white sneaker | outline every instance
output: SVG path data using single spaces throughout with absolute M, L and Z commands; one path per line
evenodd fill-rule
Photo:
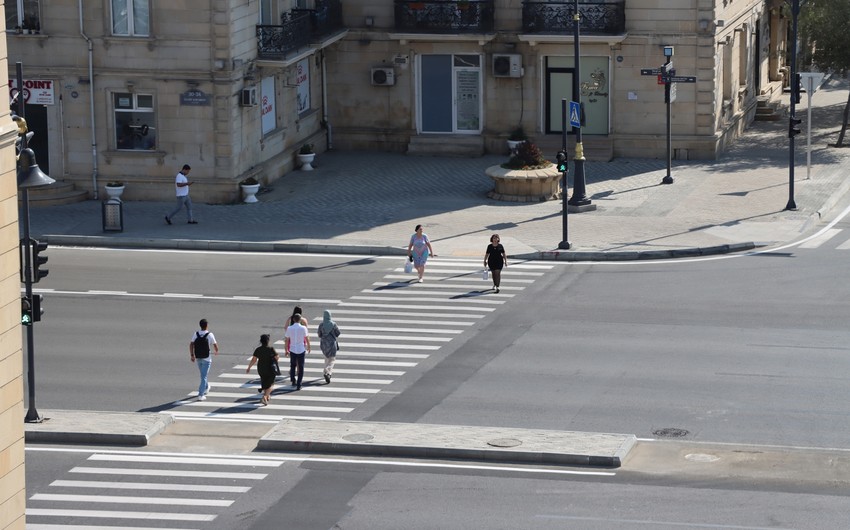
M 198 401 L 205 401 L 207 399 L 206 395 L 201 395 L 198 397 Z
M 418 283 L 423 283 L 423 279 L 421 278 L 419 278 L 418 281 Z
M 209 393 L 211 389 L 211 387 L 209 383 L 206 387 L 205 394 Z

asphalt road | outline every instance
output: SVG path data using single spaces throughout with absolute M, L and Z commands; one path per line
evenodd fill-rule
M 44 292 L 44 320 L 34 325 L 36 362 L 36 403 L 39 408 L 131 411 L 155 408 L 197 389 L 197 369 L 189 362 L 188 345 L 201 317 L 208 319 L 222 351 L 213 362 L 212 376 L 245 360 L 256 347 L 261 333 L 271 333 L 276 340 L 282 336 L 284 322 L 296 304 L 302 306 L 310 319 L 322 315 L 322 310 L 368 285 L 391 261 L 365 257 L 315 256 L 81 249 L 51 247 L 48 252 L 50 275 L 35 285 L 37 292 Z
M 848 485 L 847 404 L 849 288 L 844 264 L 850 243 L 850 222 L 841 222 L 805 244 L 748 255 L 674 262 L 555 265 L 508 298 L 473 298 L 494 310 L 441 347 L 406 376 L 353 410 L 350 419 L 504 426 L 636 434 L 645 440 L 675 437 L 676 442 L 643 441 L 623 467 L 608 474 L 582 475 L 580 469 L 497 469 L 468 463 L 326 459 L 251 454 L 262 425 L 235 430 L 233 440 L 204 440 L 202 429 L 164 438 L 145 451 L 170 453 L 157 467 L 187 471 L 206 464 L 189 462 L 186 453 L 199 452 L 199 462 L 235 455 L 280 461 L 255 487 L 212 511 L 217 517 L 198 526 L 205 528 L 643 528 L 838 528 L 845 525 Z M 367 291 L 384 298 L 399 286 L 385 279 L 398 264 L 391 260 L 321 256 L 213 255 L 51 249 L 51 276 L 38 286 L 57 290 L 47 295 L 45 321 L 37 325 L 39 402 L 91 409 L 140 410 L 186 396 L 197 376 L 184 358 L 186 344 L 200 312 L 209 318 L 227 355 L 215 362 L 220 371 L 240 362 L 261 331 L 278 329 L 297 299 L 303 301 L 309 314 Z M 60 455 L 31 467 L 30 494 L 52 492 L 48 478 L 60 477 L 81 463 Z M 66 509 L 87 501 L 36 497 L 27 504 Z M 265 464 L 240 461 L 228 465 L 250 471 Z M 125 291 L 136 295 L 78 293 L 90 290 Z M 154 463 L 140 460 L 130 467 L 147 469 Z M 185 512 L 189 509 L 156 507 L 153 511 Z M 233 296 L 259 296 L 261 300 L 238 300 Z

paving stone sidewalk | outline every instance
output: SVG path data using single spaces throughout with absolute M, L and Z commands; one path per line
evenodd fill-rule
M 100 201 L 31 209 L 31 234 L 46 238 L 53 244 L 134 245 L 215 248 L 214 241 L 288 244 L 276 248 L 375 253 L 390 248 L 402 251 L 415 224 L 424 224 L 439 256 L 481 256 L 491 233 L 499 232 L 509 254 L 533 257 L 557 248 L 562 238 L 561 202 L 525 203 L 498 202 L 485 197 L 493 185 L 483 169 L 505 161 L 504 155 L 475 158 L 417 157 L 394 153 L 362 152 L 329 152 L 318 155 L 315 172 L 291 172 L 260 193 L 258 204 L 196 205 L 197 225 L 187 225 L 178 214 L 173 227 L 162 221 L 172 202 L 124 202 L 125 230 L 119 233 L 103 233 Z M 660 184 L 667 168 L 664 160 L 623 158 L 586 164 L 587 192 L 598 210 L 568 216 L 572 253 L 626 255 L 630 253 L 688 249 L 713 249 L 732 244 L 786 242 L 799 237 L 849 189 L 850 150 L 828 147 L 837 137 L 849 81 L 830 78 L 813 97 L 812 178 L 806 179 L 806 133 L 797 136 L 795 192 L 796 211 L 785 210 L 789 191 L 787 120 L 757 122 L 717 161 L 673 161 L 673 185 Z M 797 112 L 806 122 L 806 95 Z

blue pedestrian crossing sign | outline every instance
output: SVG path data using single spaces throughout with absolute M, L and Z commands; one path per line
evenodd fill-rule
M 575 128 L 581 128 L 580 115 L 580 106 L 578 102 L 570 101 L 569 104 L 569 117 L 570 125 Z

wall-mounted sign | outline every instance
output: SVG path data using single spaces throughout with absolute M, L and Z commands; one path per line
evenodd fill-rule
M 54 81 L 50 80 L 23 80 L 24 87 L 23 94 L 24 101 L 28 104 L 49 105 L 54 105 Z M 19 92 L 16 79 L 10 79 L 9 84 L 10 96 L 13 97 Z
M 180 105 L 193 106 L 209 106 L 211 102 L 209 95 L 200 90 L 189 90 L 180 94 Z

